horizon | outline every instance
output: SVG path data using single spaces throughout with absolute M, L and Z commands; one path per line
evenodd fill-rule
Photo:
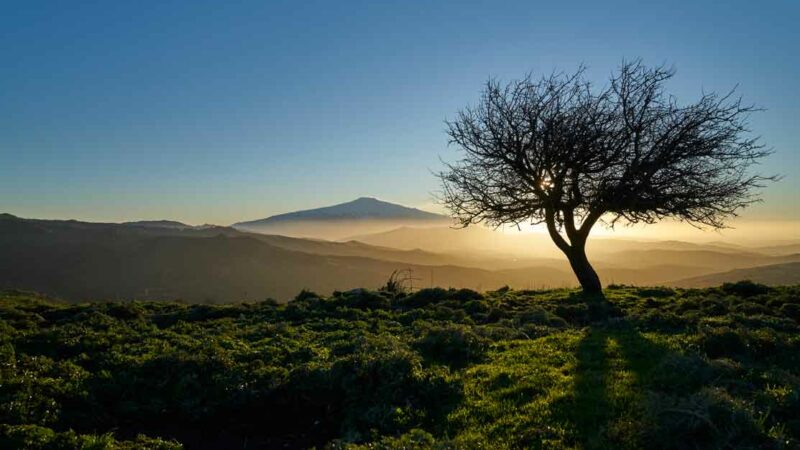
M 588 65 L 588 77 L 600 86 L 624 58 L 642 58 L 646 63 L 674 65 L 678 73 L 669 85 L 680 101 L 692 101 L 703 91 L 726 92 L 735 86 L 746 101 L 767 109 L 752 116 L 752 129 L 774 153 L 758 170 L 784 177 L 762 191 L 764 201 L 744 210 L 736 223 L 796 223 L 800 229 L 800 159 L 793 121 L 800 115 L 800 95 L 792 84 L 800 77 L 800 63 L 793 56 L 800 35 L 793 23 L 798 4 L 787 2 L 765 8 L 745 2 L 723 9 L 687 3 L 683 9 L 665 5 L 623 10 L 623 16 L 589 3 L 570 16 L 558 4 L 533 9 L 522 1 L 496 10 L 474 2 L 454 10 L 446 5 L 362 5 L 342 8 L 319 4 L 305 8 L 289 4 L 201 5 L 183 6 L 152 3 L 149 8 L 121 5 L 10 4 L 0 25 L 6 38 L 0 44 L 0 56 L 11 65 L 0 76 L 4 89 L 0 110 L 0 208 L 20 217 L 114 222 L 169 219 L 194 224 L 224 224 L 345 202 L 365 195 L 441 214 L 433 199 L 439 183 L 431 173 L 441 169 L 439 158 L 452 159 L 456 149 L 447 146 L 443 121 L 478 100 L 482 83 L 491 78 L 505 81 Z M 686 14 L 702 15 L 716 25 L 713 32 L 693 26 Z M 466 24 L 474 25 L 470 36 L 457 33 Z M 602 34 L 602 43 L 586 40 Z M 751 54 L 757 64 L 742 59 Z
M 612 229 L 600 223 L 592 232 L 594 239 L 619 239 L 635 241 L 681 241 L 705 244 L 723 243 L 728 244 L 738 244 L 744 247 L 756 247 L 770 244 L 787 243 L 800 241 L 800 229 L 797 221 L 787 220 L 735 220 L 725 229 L 698 228 L 685 223 L 666 220 L 655 224 L 619 225 Z M 297 212 L 334 207 L 365 199 L 374 200 L 394 206 L 398 206 L 446 215 L 444 211 L 438 213 L 426 209 L 395 203 L 371 196 L 364 196 L 349 201 L 330 205 L 322 205 L 304 210 L 279 212 L 275 215 L 223 224 L 217 223 L 190 223 L 167 217 L 147 219 L 134 218 L 130 220 L 90 220 L 74 217 L 26 217 L 0 210 L 0 214 L 7 214 L 22 219 L 45 220 L 73 220 L 96 223 L 157 222 L 175 222 L 194 227 L 210 225 L 225 227 L 235 227 L 240 224 L 268 219 Z M 504 234 L 516 235 L 535 234 L 543 235 L 547 233 L 543 225 L 526 226 L 519 229 L 511 226 L 494 227 L 484 224 L 473 225 Z M 405 225 L 399 224 L 393 229 L 430 227 L 430 225 Z M 755 234 L 764 235 L 766 231 L 770 238 L 756 238 Z

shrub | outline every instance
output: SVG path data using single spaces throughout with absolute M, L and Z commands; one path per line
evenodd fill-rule
M 380 441 L 371 443 L 367 445 L 350 445 L 342 441 L 331 443 L 330 450 L 341 450 L 345 449 L 352 450 L 406 450 L 411 449 L 420 450 L 424 450 L 436 448 L 446 448 L 442 446 L 436 446 L 435 438 L 429 433 L 420 429 L 413 429 L 408 432 L 397 437 L 391 436 L 383 437 Z
M 684 329 L 693 322 L 691 320 L 668 311 L 650 310 L 643 313 L 633 315 L 632 320 L 641 327 L 651 330 L 673 330 Z
M 512 326 L 503 325 L 502 322 L 500 323 L 481 326 L 476 328 L 476 333 L 480 336 L 492 342 L 501 342 L 505 340 L 509 340 L 526 338 L 530 338 L 532 335 L 525 332 L 525 327 L 519 328 Z
M 581 325 L 588 323 L 589 317 L 588 306 L 585 304 L 574 304 L 570 305 L 558 305 L 554 313 L 564 319 L 567 323 Z
M 712 358 L 716 358 L 726 356 L 739 356 L 745 354 L 747 350 L 747 345 L 740 333 L 728 327 L 721 327 L 719 328 L 711 328 L 703 330 L 700 335 L 701 346 L 707 355 Z
M 794 320 L 800 322 L 800 304 L 794 303 L 786 303 L 781 306 L 779 310 L 781 314 Z
M 428 328 L 423 331 L 421 337 L 414 343 L 414 347 L 428 360 L 444 363 L 456 368 L 465 366 L 469 363 L 482 360 L 488 347 L 488 341 L 475 333 L 468 327 L 462 325 L 448 324 L 449 325 Z
M 740 403 L 731 398 L 723 389 L 709 388 L 688 396 L 678 397 L 666 395 L 650 394 L 646 400 L 645 419 L 647 425 L 643 431 L 649 448 L 659 448 L 682 449 L 735 447 L 740 448 L 759 448 L 767 442 L 767 436 L 762 433 L 752 414 Z
M 732 311 L 735 312 L 747 315 L 755 315 L 760 314 L 767 315 L 772 312 L 769 308 L 760 304 L 752 302 L 743 302 L 736 305 L 732 308 Z
M 342 294 L 337 300 L 337 304 L 353 308 L 364 309 L 389 309 L 391 304 L 389 299 L 377 293 L 363 289 L 358 289 Z
M 293 301 L 298 302 L 305 301 L 311 299 L 318 299 L 322 296 L 310 290 L 303 289 L 296 295 Z
M 426 288 L 418 291 L 401 299 L 397 300 L 397 304 L 403 307 L 410 308 L 417 308 L 426 306 L 430 304 L 443 301 L 448 299 L 448 291 L 442 288 Z
M 94 450 L 107 449 L 132 450 L 136 449 L 147 450 L 180 450 L 184 447 L 175 441 L 149 438 L 143 435 L 138 435 L 133 441 L 116 441 L 111 433 L 101 435 L 83 434 L 78 434 L 73 431 L 56 432 L 49 428 L 33 425 L 20 425 L 14 426 L 0 425 L 0 448 L 14 449 L 47 450 Z
M 756 359 L 765 359 L 782 353 L 788 349 L 788 344 L 785 340 L 781 339 L 777 332 L 770 328 L 759 328 L 761 329 L 749 330 L 743 333 L 746 339 L 746 344 L 751 355 Z
M 106 314 L 117 319 L 124 320 L 132 320 L 141 319 L 143 316 L 143 308 L 139 305 L 135 303 L 112 303 L 107 305 Z
M 725 283 L 720 287 L 723 292 L 745 298 L 768 293 L 771 291 L 771 288 L 762 284 L 755 283 L 749 280 L 743 280 L 733 283 Z
M 662 298 L 674 296 L 677 293 L 673 289 L 666 287 L 657 287 L 653 288 L 636 288 L 636 294 L 640 297 L 649 297 Z
M 488 303 L 482 300 L 473 300 L 467 302 L 463 305 L 463 309 L 470 314 L 475 315 L 473 314 L 487 313 L 491 309 Z
M 486 316 L 485 321 L 488 323 L 494 323 L 499 321 L 510 316 L 511 315 L 501 308 L 491 307 L 489 311 Z
M 484 296 L 478 292 L 468 289 L 460 289 L 456 290 L 451 290 L 449 293 L 449 298 L 456 300 L 460 302 L 466 302 L 479 300 L 483 300 Z
M 687 394 L 695 391 L 712 379 L 714 375 L 714 370 L 703 357 L 695 355 L 686 356 L 677 354 L 670 354 L 665 357 L 654 368 L 651 373 L 649 386 L 650 385 L 660 391 L 675 394 Z
M 728 313 L 728 309 L 726 305 L 720 300 L 716 299 L 708 299 L 700 302 L 700 306 L 702 309 L 704 314 L 709 315 L 717 316 L 724 315 Z
M 550 326 L 560 328 L 567 326 L 567 322 L 562 318 L 549 312 L 543 308 L 539 307 L 534 307 L 517 315 L 516 318 L 517 322 L 523 325 L 529 324 Z
M 267 308 L 274 308 L 280 305 L 280 301 L 279 303 L 276 299 L 271 298 L 267 298 L 256 304 L 260 306 L 260 307 Z
M 269 410 L 279 412 L 277 428 L 298 430 L 299 423 L 309 428 L 315 423 L 323 429 L 329 430 L 326 440 L 338 435 L 349 441 L 361 441 L 373 437 L 372 433 L 391 434 L 425 424 L 444 412 L 460 393 L 460 386 L 435 372 L 423 370 L 418 356 L 403 347 L 387 342 L 370 342 L 364 341 L 355 353 L 339 359 L 331 365 L 322 367 L 308 366 L 292 373 L 287 383 L 278 390 L 269 405 L 263 405 Z

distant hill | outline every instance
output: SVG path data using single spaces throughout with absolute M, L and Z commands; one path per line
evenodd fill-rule
M 225 227 L 203 229 L 164 227 L 138 227 L 129 225 L 70 221 L 21 219 L 5 215 L 0 220 L 0 288 L 30 289 L 71 300 L 100 299 L 182 299 L 200 302 L 218 302 L 240 300 L 259 300 L 268 297 L 287 300 L 305 287 L 323 293 L 360 287 L 378 288 L 395 269 L 413 269 L 418 287 L 432 285 L 492 289 L 507 284 L 520 287 L 572 285 L 572 275 L 568 272 L 546 267 L 496 271 L 452 265 L 453 258 L 426 252 L 373 248 L 364 244 L 323 242 L 245 233 Z
M 383 201 L 373 198 L 363 197 L 353 201 L 326 207 L 287 213 L 256 220 L 235 223 L 231 227 L 249 231 L 299 237 L 311 237 L 329 239 L 339 239 L 349 235 L 381 231 L 404 225 L 425 226 L 446 225 L 452 222 L 449 217 Z
M 718 243 L 696 243 L 673 240 L 639 240 L 616 238 L 591 237 L 586 246 L 592 262 L 632 267 L 668 265 L 679 265 L 691 267 L 709 267 L 714 271 L 800 260 L 799 252 L 791 252 L 792 247 L 786 246 L 768 253 L 751 248 L 738 246 L 725 246 Z M 347 238 L 371 245 L 401 249 L 423 249 L 434 252 L 494 255 L 502 254 L 510 257 L 535 258 L 565 258 L 546 233 L 524 233 L 497 231 L 481 226 L 472 226 L 465 229 L 456 229 L 449 227 L 402 227 L 382 232 L 353 236 Z
M 733 252 L 728 251 L 722 252 L 711 250 L 680 250 L 647 249 L 643 250 L 630 250 L 599 255 L 596 260 L 621 266 L 640 267 L 658 266 L 666 264 L 708 269 L 714 272 L 750 267 L 791 262 L 800 262 L 800 254 L 777 256 L 771 256 L 749 251 Z
M 121 225 L 144 227 L 161 228 L 165 228 L 182 229 L 195 228 L 192 226 L 181 222 L 169 220 L 144 220 L 140 221 L 125 222 Z
M 381 239 L 396 234 L 395 244 L 407 248 L 395 248 L 353 241 L 341 242 L 253 233 L 229 227 L 209 226 L 195 227 L 171 221 L 150 221 L 120 224 L 56 220 L 24 219 L 0 213 L 0 288 L 30 289 L 71 300 L 106 298 L 125 299 L 182 299 L 200 302 L 220 302 L 274 298 L 285 301 L 304 288 L 324 293 L 358 287 L 378 288 L 394 270 L 410 268 L 414 273 L 416 286 L 466 287 L 482 291 L 506 285 L 517 288 L 571 287 L 576 283 L 565 257 L 538 250 L 553 245 L 543 236 L 515 235 L 504 236 L 487 229 L 456 230 L 445 227 L 401 228 L 398 232 L 377 234 Z M 796 283 L 797 269 L 800 255 L 771 256 L 751 251 L 718 251 L 698 245 L 678 242 L 647 242 L 595 239 L 592 260 L 603 282 L 645 285 L 673 283 L 683 285 L 712 285 L 745 277 L 771 284 Z M 761 278 L 761 266 L 777 265 L 784 268 Z M 490 250 L 495 239 L 506 253 Z M 756 267 L 756 274 L 746 271 L 725 271 Z
M 800 283 L 800 262 L 791 262 L 782 264 L 774 264 L 733 270 L 705 275 L 696 277 L 686 278 L 671 282 L 670 285 L 682 287 L 705 287 L 716 286 L 726 282 L 733 282 L 741 280 L 749 280 L 768 285 L 791 285 Z
M 778 245 L 759 247 L 756 250 L 762 253 L 773 255 L 787 255 L 800 253 L 800 243 L 792 243 L 790 244 Z
M 472 226 L 462 229 L 445 226 L 425 227 L 404 226 L 380 232 L 348 236 L 347 239 L 361 242 L 371 245 L 404 249 L 423 249 L 436 252 L 479 254 L 483 255 L 498 254 L 516 257 L 545 257 L 562 259 L 563 255 L 546 234 L 534 233 L 523 234 L 515 233 L 506 233 L 481 226 Z
M 373 219 L 389 220 L 402 219 L 440 221 L 449 220 L 447 216 L 432 213 L 367 197 L 362 197 L 352 201 L 331 206 L 293 212 L 277 215 L 262 219 L 234 224 L 235 227 L 262 225 L 280 222 L 309 220 L 313 221 L 324 220 L 350 220 Z

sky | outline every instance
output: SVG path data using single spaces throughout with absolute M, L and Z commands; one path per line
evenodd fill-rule
M 0 210 L 24 217 L 117 221 L 143 219 L 172 219 L 194 224 L 225 224 L 370 196 L 436 211 L 432 198 L 439 186 L 433 173 L 458 156 L 457 149 L 448 146 L 444 122 L 460 109 L 476 102 L 486 79 L 512 80 L 530 72 L 537 74 L 588 66 L 587 75 L 601 85 L 624 58 L 674 66 L 678 73 L 667 87 L 681 101 L 693 101 L 704 91 L 727 91 L 736 86 L 746 102 L 766 108 L 751 119 L 752 128 L 775 153 L 757 170 L 784 178 L 763 192 L 764 202 L 743 212 L 746 221 L 800 221 L 800 57 L 800 1 L 575 2 L 256 1 L 50 2 L 5 0 L 0 19 Z

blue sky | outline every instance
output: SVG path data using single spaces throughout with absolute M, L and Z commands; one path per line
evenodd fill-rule
M 737 84 L 744 99 L 768 109 L 752 118 L 752 126 L 777 153 L 762 166 L 763 172 L 784 174 L 785 180 L 765 191 L 765 202 L 745 214 L 745 218 L 800 220 L 800 135 L 800 58 L 800 1 L 767 2 L 569 2 L 198 2 L 3 2 L 0 23 L 0 210 L 23 216 L 112 220 L 171 218 L 192 223 L 227 223 L 370 196 L 417 206 L 429 206 L 438 182 L 430 173 L 457 155 L 446 144 L 443 121 L 476 99 L 486 78 L 515 79 L 529 71 L 573 70 L 580 62 L 589 66 L 589 76 L 602 83 L 623 58 L 642 57 L 647 64 L 672 63 L 679 72 L 670 87 L 680 100 L 693 100 L 704 90 L 726 91 Z

